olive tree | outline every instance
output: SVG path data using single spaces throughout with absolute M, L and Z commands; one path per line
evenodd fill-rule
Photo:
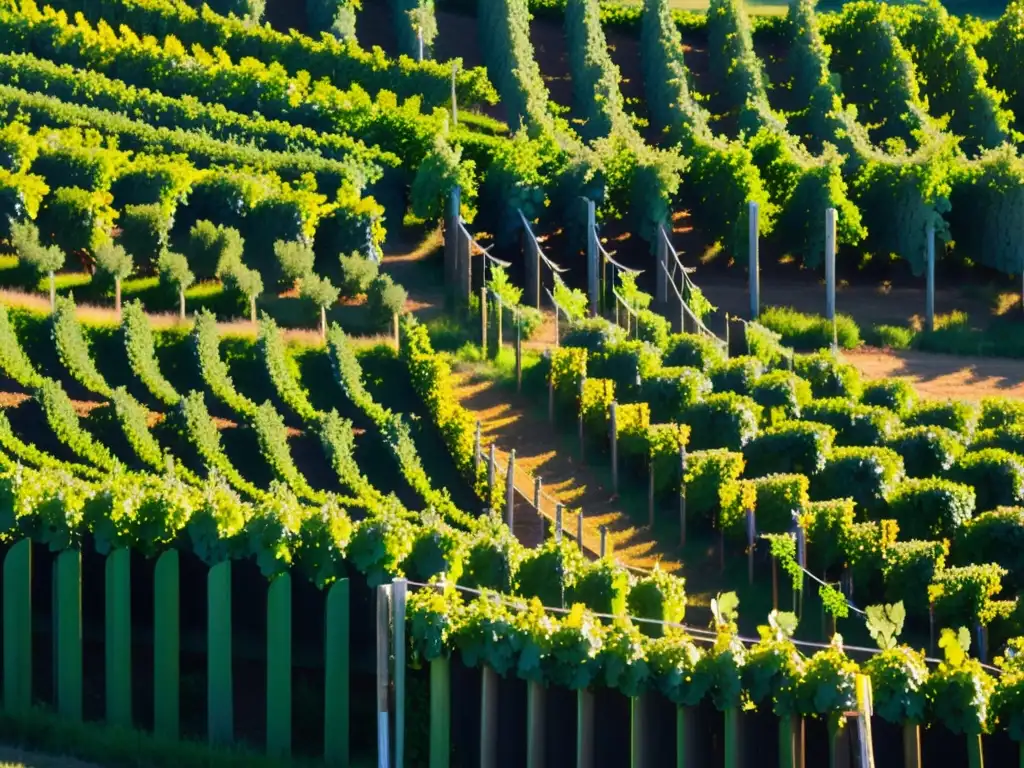
M 250 320 L 256 323 L 256 300 L 262 293 L 264 289 L 262 278 L 257 270 L 247 267 L 239 261 L 228 271 L 222 275 L 225 287 L 248 304 Z
M 195 277 L 189 266 L 188 262 L 184 255 L 170 251 L 164 251 L 160 256 L 158 262 L 158 269 L 160 282 L 167 287 L 177 291 L 179 300 L 179 315 L 181 319 L 185 319 L 185 292 L 195 281 Z
M 315 255 L 312 247 L 303 241 L 287 241 L 279 240 L 274 243 L 274 251 L 278 266 L 283 279 L 293 287 L 313 273 Z
M 299 286 L 299 292 L 301 297 L 308 300 L 319 309 L 320 319 L 319 329 L 322 338 L 326 336 L 326 308 L 337 302 L 339 295 L 339 290 L 326 278 L 310 273 L 301 279 Z
M 97 250 L 95 255 L 96 265 L 96 274 L 94 279 L 99 281 L 101 285 L 113 283 L 115 297 L 115 310 L 120 316 L 121 310 L 121 281 L 131 275 L 133 268 L 133 258 L 122 245 L 108 242 L 101 245 Z
M 64 265 L 65 253 L 56 245 L 45 246 L 40 242 L 39 229 L 30 221 L 10 223 L 11 242 L 19 261 L 19 269 L 28 288 L 34 288 L 43 275 L 49 275 L 49 292 L 51 308 L 55 306 L 55 282 L 54 273 Z

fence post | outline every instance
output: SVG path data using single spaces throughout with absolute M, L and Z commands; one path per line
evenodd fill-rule
M 563 518 L 564 508 L 562 503 L 556 503 L 555 522 L 555 538 L 556 542 L 561 542 L 563 530 Z
M 178 739 L 180 722 L 180 595 L 179 556 L 177 550 L 171 549 L 164 552 L 157 561 L 154 573 L 154 730 L 157 736 L 168 741 Z
M 598 312 L 599 295 L 600 291 L 599 280 L 600 265 L 599 260 L 599 247 L 596 225 L 596 205 L 594 201 L 586 199 L 587 255 L 587 267 L 588 289 L 591 316 L 596 316 Z
M 740 707 L 732 707 L 724 711 L 725 726 L 724 733 L 724 768 L 741 768 L 742 762 L 740 737 Z
M 584 424 L 582 406 L 582 397 L 586 379 L 586 375 L 580 377 L 579 392 L 580 397 L 579 402 L 578 427 L 578 434 L 580 454 L 580 462 L 583 463 L 585 459 L 584 430 Z
M 526 272 L 526 303 L 538 309 L 541 307 L 541 263 L 539 249 L 524 217 L 522 239 Z
M 480 768 L 497 768 L 498 714 L 498 677 L 494 669 L 484 664 L 481 668 L 481 719 L 480 742 Z
M 534 488 L 533 505 L 539 513 L 541 509 L 542 493 L 542 481 L 539 476 L 534 478 Z
M 583 536 L 584 522 L 584 515 L 583 508 L 580 507 L 577 518 L 577 543 L 581 553 L 584 552 Z
M 109 724 L 130 728 L 132 724 L 131 606 L 131 554 L 129 549 L 123 547 L 112 550 L 108 555 L 105 564 L 105 625 L 106 719 Z
M 489 355 L 488 331 L 487 326 L 488 303 L 486 286 L 481 286 L 480 293 L 481 332 L 481 350 L 483 358 L 486 359 Z
M 872 709 L 872 693 L 870 677 L 864 674 L 858 674 L 856 680 L 857 706 L 858 713 L 856 733 L 860 768 L 874 768 L 873 742 L 871 725 Z
M 3 707 L 9 712 L 24 712 L 31 708 L 32 700 L 32 613 L 31 600 L 32 568 L 32 541 L 27 538 L 20 540 L 12 546 L 4 558 L 3 569 Z
M 577 755 L 576 768 L 594 768 L 594 698 L 591 690 L 583 688 L 577 691 Z
M 935 309 L 934 305 L 935 291 L 935 230 L 934 225 L 930 224 L 927 229 L 926 299 L 926 330 L 930 331 L 934 331 L 934 323 Z
M 631 698 L 631 768 L 646 768 L 648 763 L 646 746 L 645 725 L 647 696 L 644 692 Z
M 689 707 L 677 706 L 676 715 L 676 768 L 689 768 L 690 764 L 691 749 L 690 745 L 692 726 L 692 711 Z
M 599 531 L 600 529 L 600 555 L 603 559 L 608 554 L 607 547 L 607 525 L 601 525 Z
M 459 237 L 459 218 L 461 206 L 460 195 L 460 190 L 459 186 L 453 186 L 449 195 L 445 219 L 445 280 L 449 286 L 457 279 L 458 269 Z
M 478 476 L 482 457 L 481 438 L 482 428 L 481 421 L 477 420 L 475 425 L 474 442 L 474 474 Z
M 515 473 L 515 449 L 510 449 L 509 456 L 506 480 L 506 523 L 510 531 L 513 530 L 514 522 L 514 513 L 515 491 L 514 477 Z
M 76 722 L 82 720 L 82 621 L 81 598 L 81 551 L 69 548 L 58 555 L 55 562 L 56 607 L 56 641 L 57 701 L 59 714 Z
M 686 451 L 685 446 L 680 446 L 680 465 L 681 469 L 679 507 L 681 534 L 680 546 L 685 548 L 687 541 L 687 523 L 686 480 Z
M 522 339 L 521 316 L 520 312 L 517 308 L 515 317 L 516 323 L 515 362 L 516 366 L 517 393 L 522 393 Z
M 749 285 L 751 316 L 751 320 L 757 320 L 759 316 L 759 296 L 760 292 L 759 275 L 759 207 L 757 202 L 749 201 L 749 235 L 748 239 L 749 261 Z
M 653 460 L 649 460 L 649 476 L 648 499 L 649 526 L 653 529 L 654 525 L 655 511 L 655 467 Z
M 267 657 L 266 734 L 268 755 L 278 757 L 287 757 L 291 749 L 292 691 L 292 585 L 290 573 L 285 572 L 268 584 L 267 599 Z
M 754 556 L 756 529 L 755 510 L 748 509 L 745 516 L 746 520 L 747 547 L 748 561 L 748 584 L 753 585 Z
M 377 763 L 378 768 L 392 768 L 389 754 L 390 738 L 389 713 L 389 673 L 390 651 L 389 643 L 390 631 L 390 585 L 380 585 L 377 592 L 376 619 L 376 663 L 378 720 L 377 725 L 378 758 Z
M 489 473 L 488 480 L 491 497 L 493 498 L 494 487 L 496 480 L 496 448 L 494 443 L 492 442 L 489 447 Z
M 207 623 L 208 673 L 208 736 L 211 743 L 217 745 L 229 745 L 234 741 L 233 726 L 232 626 L 231 572 L 233 564 L 228 559 L 211 567 L 208 573 L 208 619 Z
M 613 400 L 610 405 L 610 423 L 609 427 L 610 431 L 611 458 L 612 484 L 613 493 L 617 493 L 618 489 L 618 473 L 617 450 L 617 403 Z
M 340 579 L 329 588 L 326 601 L 325 640 L 325 704 L 324 709 L 325 761 L 328 765 L 347 768 L 349 761 L 349 722 L 350 620 L 350 587 L 348 579 Z
M 656 301 L 660 303 L 668 303 L 668 234 L 664 223 L 658 225 L 657 233 L 656 262 L 655 270 L 656 274 Z M 681 328 L 681 333 L 685 330 Z
M 825 267 L 826 289 L 826 318 L 831 322 L 835 317 L 835 291 L 836 287 L 835 270 L 836 246 L 836 209 L 829 207 L 825 213 Z
M 542 683 L 530 680 L 527 685 L 527 742 L 526 746 L 527 756 L 526 764 L 528 768 L 544 768 L 544 745 L 545 739 L 544 726 L 545 690 Z
M 407 581 L 403 578 L 393 578 L 391 587 L 392 653 L 394 660 L 393 676 L 394 680 L 394 745 L 393 760 L 396 768 L 401 768 L 404 764 L 406 663 L 406 617 Z
M 496 342 L 495 359 L 500 355 L 503 347 L 503 324 L 504 306 L 501 298 L 496 296 L 495 299 L 495 316 L 496 338 Z
M 452 117 L 453 125 L 457 127 L 458 123 L 457 93 L 456 89 L 457 69 L 457 65 L 455 61 L 452 62 L 451 81 L 451 95 Z
M 904 768 L 922 768 L 920 740 L 920 725 L 910 722 L 905 722 L 902 731 L 903 761 Z
M 450 660 L 442 655 L 430 661 L 430 713 L 429 768 L 447 768 L 450 763 L 451 706 L 450 677 Z M 396 768 L 402 768 L 402 763 L 396 760 Z
M 550 424 L 554 424 L 554 387 L 552 375 L 549 371 L 548 378 L 548 420 Z M 557 317 L 557 309 L 556 311 L 556 319 Z

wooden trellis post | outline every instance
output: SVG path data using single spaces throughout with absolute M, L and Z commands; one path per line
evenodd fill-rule
M 669 243 L 668 232 L 664 224 L 659 224 L 657 233 L 656 260 L 656 300 L 663 304 L 668 302 L 668 291 Z M 680 328 L 681 333 L 684 328 Z
M 617 449 L 617 403 L 613 400 L 610 405 L 609 414 L 609 433 L 611 453 L 612 488 L 614 493 L 618 493 L 618 472 Z
M 687 541 L 687 509 L 686 486 L 686 470 L 687 466 L 685 446 L 680 446 L 680 486 L 679 505 L 680 525 L 681 533 L 680 546 L 685 548 Z
M 749 229 L 748 238 L 749 260 L 749 285 L 751 316 L 751 320 L 757 320 L 759 316 L 760 283 L 759 278 L 759 207 L 757 202 L 751 201 L 749 205 Z
M 445 215 L 445 283 L 450 286 L 456 281 L 458 275 L 460 228 L 461 192 L 459 186 L 454 186 L 450 192 Z M 454 70 L 453 72 L 453 85 L 454 83 Z
M 525 295 L 525 303 L 538 309 L 541 307 L 541 261 L 539 248 L 524 216 L 523 217 L 523 230 L 521 236 L 521 244 L 526 272 Z
M 835 269 L 836 247 L 836 217 L 837 213 L 835 208 L 827 208 L 825 214 L 825 266 L 826 288 L 826 318 L 830 321 L 835 320 L 835 294 L 836 284 Z
M 587 265 L 588 291 L 590 302 L 590 312 L 592 316 L 597 316 L 599 309 L 599 301 L 600 287 L 599 282 L 600 260 L 600 252 L 596 224 L 596 205 L 594 201 L 588 199 L 586 203 L 587 207 L 586 215 L 587 225 Z
M 506 481 L 506 523 L 510 531 L 514 529 L 514 512 L 515 490 L 514 480 L 515 468 L 515 450 L 511 449 L 509 453 Z
M 934 304 L 935 294 L 935 230 L 934 225 L 930 224 L 927 229 L 927 241 L 926 246 L 927 250 L 926 279 L 926 328 L 929 332 L 934 331 L 934 324 L 935 308 Z

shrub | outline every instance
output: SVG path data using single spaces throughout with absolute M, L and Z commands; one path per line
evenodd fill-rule
M 886 601 L 895 602 L 902 600 L 908 612 L 920 616 L 927 612 L 929 600 L 928 587 L 933 582 L 935 575 L 945 567 L 945 560 L 949 552 L 949 546 L 947 541 L 911 540 L 890 543 L 885 549 L 882 571 Z
M 922 478 L 945 474 L 964 452 L 964 447 L 958 435 L 946 428 L 930 426 L 919 426 L 901 429 L 895 432 L 887 443 L 887 447 L 892 448 L 903 458 L 906 473 L 909 477 Z
M 727 391 L 742 395 L 750 395 L 754 384 L 764 371 L 764 367 L 760 360 L 754 357 L 740 356 L 723 361 L 713 366 L 709 374 L 711 379 L 714 391 L 719 392 Z
M 656 348 L 645 342 L 633 340 L 626 340 L 606 346 L 603 352 L 591 355 L 589 373 L 597 377 L 607 378 L 615 381 L 617 390 L 621 393 L 635 395 L 638 391 L 638 376 L 640 386 L 645 379 L 656 374 L 661 365 L 660 355 Z
M 1007 583 L 1015 593 L 1024 585 L 1024 507 L 1001 507 L 992 511 L 983 513 L 963 524 L 956 533 L 952 548 L 952 560 L 954 564 L 961 565 L 983 562 L 993 562 L 1008 570 Z
M 681 623 L 685 617 L 686 598 L 683 580 L 668 575 L 656 567 L 653 571 L 635 583 L 630 590 L 627 601 L 629 616 L 641 619 L 650 619 L 650 622 L 644 621 L 637 622 L 640 631 L 651 637 L 663 637 L 667 628 L 662 624 L 653 622 L 663 622 L 671 624 Z
M 138 268 L 148 272 L 154 268 L 161 253 L 168 248 L 170 232 L 173 222 L 164 207 L 157 203 L 150 204 L 128 205 L 124 206 L 118 219 L 119 234 L 117 239 L 133 257 Z
M 1014 604 L 993 600 L 1002 590 L 1002 580 L 1007 571 L 995 563 L 988 563 L 946 568 L 936 572 L 933 582 L 928 588 L 929 598 L 934 607 L 936 621 L 943 626 L 972 625 L 976 622 L 986 625 L 996 618 L 1009 614 Z
M 348 255 L 340 254 L 339 257 L 341 276 L 340 286 L 343 296 L 351 297 L 367 293 L 371 284 L 378 274 L 379 268 L 377 263 L 371 259 L 364 256 L 358 252 L 354 252 Z
M 677 367 L 662 369 L 648 379 L 642 379 L 639 397 L 650 405 L 652 420 L 658 422 L 676 420 L 682 412 L 712 392 L 711 380 L 695 368 Z
M 671 324 L 666 318 L 648 309 L 644 309 L 637 312 L 638 335 L 639 339 L 650 344 L 662 352 L 666 349 L 671 331 Z
M 898 522 L 902 533 L 912 538 L 952 537 L 958 528 L 973 517 L 975 506 L 975 491 L 970 486 L 937 478 L 904 480 L 893 488 L 888 497 L 889 516 Z
M 841 362 L 830 353 L 822 353 L 796 356 L 794 360 L 794 371 L 810 383 L 815 398 L 843 397 L 853 400 L 859 400 L 862 390 L 860 373 L 853 365 Z
M 515 309 L 515 313 L 510 320 L 510 325 L 514 331 L 518 324 L 520 327 L 523 341 L 532 339 L 543 325 L 544 319 L 543 312 L 533 307 L 525 305 L 520 305 Z
M 691 426 L 691 444 L 694 449 L 725 448 L 733 450 L 740 450 L 756 436 L 762 415 L 762 407 L 748 397 L 728 392 L 713 394 L 688 409 L 682 414 L 680 421 Z
M 200 279 L 207 279 L 215 276 L 222 277 L 233 272 L 241 264 L 244 251 L 244 241 L 240 233 L 235 229 L 221 225 L 216 225 L 206 219 L 195 223 L 189 232 L 183 251 L 189 261 L 190 265 Z
M 604 427 L 609 417 L 610 404 L 615 400 L 615 385 L 612 380 L 588 377 L 584 379 L 579 398 L 579 410 L 584 422 L 593 429 L 600 433 L 600 437 L 604 438 Z
M 686 461 L 685 488 L 688 520 L 695 520 L 710 527 L 717 518 L 720 510 L 720 493 L 723 486 L 740 478 L 744 468 L 744 460 L 742 454 L 720 449 L 687 452 Z
M 761 361 L 766 368 L 770 369 L 781 367 L 792 353 L 781 344 L 781 335 L 756 322 L 750 322 L 745 325 L 745 334 L 747 353 Z
M 807 504 L 799 522 L 805 533 L 808 549 L 808 563 L 817 574 L 828 574 L 846 560 L 848 545 L 855 518 L 855 505 L 852 499 L 845 498 L 822 501 L 812 501 Z
M 1024 456 L 1024 424 L 1013 424 L 998 428 L 981 430 L 976 433 L 970 447 L 974 450 L 979 450 L 985 448 L 998 448 L 1016 454 Z
M 274 242 L 273 249 L 280 275 L 283 282 L 292 285 L 313 272 L 315 257 L 313 249 L 310 245 L 302 241 L 287 241 L 279 240 Z
M 914 331 L 908 327 L 884 324 L 873 325 L 864 333 L 864 340 L 868 345 L 897 350 L 906 350 L 911 348 L 915 335 Z
M 725 354 L 719 345 L 707 336 L 694 334 L 673 334 L 668 340 L 665 356 L 663 362 L 666 367 L 685 366 L 694 367 L 707 373 L 711 368 L 725 359 Z
M 776 370 L 763 375 L 754 382 L 749 394 L 769 415 L 769 423 L 775 423 L 784 419 L 797 418 L 801 415 L 802 408 L 812 401 L 811 387 L 808 382 L 791 372 L 782 370 Z
M 782 343 L 795 349 L 803 351 L 814 351 L 831 347 L 833 340 L 832 322 L 823 316 L 803 313 L 789 307 L 769 307 L 760 314 L 759 323 L 780 334 Z M 849 315 L 836 314 L 836 336 L 839 346 L 844 349 L 853 349 L 860 344 L 860 331 L 853 319 Z
M 578 400 L 580 392 L 580 383 L 586 376 L 587 370 L 588 354 L 585 349 L 569 347 L 558 347 L 551 352 L 549 378 L 562 408 L 570 408 L 574 414 L 578 407 Z
M 572 324 L 569 330 L 561 340 L 561 344 L 566 347 L 583 348 L 592 353 L 602 352 L 607 348 L 627 339 L 625 331 L 621 328 L 601 318 L 587 318 Z
M 256 301 L 263 292 L 264 288 L 262 278 L 258 270 L 250 268 L 239 262 L 233 266 L 230 270 L 222 275 L 224 286 L 227 292 L 236 299 L 237 303 L 244 305 L 248 312 L 251 320 L 255 322 L 255 313 Z
M 910 383 L 902 379 L 881 379 L 864 384 L 861 402 L 866 405 L 883 407 L 902 417 L 914 406 L 917 398 L 916 392 Z
M 978 451 L 970 451 L 961 456 L 948 473 L 950 479 L 973 486 L 976 492 L 978 511 L 989 511 L 1001 506 L 1012 506 L 1024 500 L 1024 461 L 1018 456 L 996 448 L 988 448 Z
M 339 291 L 329 280 L 314 273 L 310 273 L 299 280 L 299 294 L 301 298 L 309 302 L 317 311 L 320 321 L 320 329 L 321 335 L 326 335 L 326 311 L 338 301 Z
M 322 32 L 328 32 L 342 40 L 355 40 L 355 15 L 360 6 L 360 0 L 306 0 L 306 16 L 310 33 L 315 36 Z
M 114 211 L 97 200 L 98 193 L 76 187 L 63 187 L 57 189 L 44 199 L 36 219 L 44 238 L 60 248 L 64 253 L 93 252 L 100 244 L 109 239 Z
M 757 530 L 761 532 L 780 533 L 791 530 L 795 521 L 806 509 L 809 502 L 809 479 L 801 474 L 776 474 L 751 480 L 757 493 L 755 509 Z
M 783 422 L 762 432 L 750 441 L 743 451 L 746 461 L 746 473 L 750 478 L 779 473 L 798 473 L 806 475 L 816 474 L 824 468 L 827 459 L 832 451 L 835 431 L 831 426 L 810 422 Z
M 594 612 L 619 616 L 625 616 L 630 585 L 629 573 L 624 569 L 619 568 L 611 558 L 607 557 L 586 565 L 579 571 L 575 584 L 569 589 L 566 601 L 569 605 L 581 603 Z
M 892 412 L 880 407 L 863 405 L 839 398 L 814 400 L 802 409 L 802 417 L 808 420 L 828 424 L 836 430 L 836 444 L 842 446 L 884 446 L 899 427 L 899 420 Z
M 903 460 L 893 450 L 877 447 L 848 447 L 836 448 L 828 459 L 824 468 L 819 474 L 812 477 L 811 486 L 812 499 L 821 500 L 851 497 L 869 516 L 880 518 L 886 510 L 886 499 L 892 489 L 904 476 Z
M 977 405 L 967 402 L 951 400 L 946 402 L 936 401 L 923 401 L 918 403 L 905 418 L 906 426 L 937 426 L 947 428 L 969 440 L 977 423 L 980 413 Z
M 373 323 L 379 326 L 389 324 L 395 315 L 403 312 L 407 298 L 407 292 L 402 286 L 394 283 L 390 275 L 380 274 L 372 281 L 367 296 L 367 308 Z
M 130 276 L 133 269 L 133 261 L 131 256 L 121 245 L 110 242 L 106 242 L 98 248 L 95 255 L 96 269 L 93 280 L 101 289 L 108 290 L 113 287 L 118 293 L 118 300 L 120 295 L 120 282 Z
M 585 561 L 578 547 L 566 539 L 560 542 L 550 539 L 541 546 L 528 552 L 520 564 L 516 577 L 516 592 L 525 597 L 537 597 L 545 607 L 562 607 L 567 591 L 575 585 L 577 577 L 585 566 Z
M 980 429 L 988 429 L 1020 425 L 1024 425 L 1024 400 L 996 397 L 991 397 L 981 400 L 981 417 L 978 425 Z

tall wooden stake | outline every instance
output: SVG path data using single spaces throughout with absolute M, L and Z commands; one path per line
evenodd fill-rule
M 934 331 L 934 317 L 935 311 L 934 304 L 935 282 L 935 232 L 934 225 L 929 225 L 927 230 L 926 301 L 926 329 L 929 331 Z
M 759 316 L 759 300 L 760 292 L 759 269 L 759 207 L 757 202 L 751 201 L 749 205 L 749 236 L 748 240 L 749 260 L 749 283 L 751 319 L 756 321 Z

